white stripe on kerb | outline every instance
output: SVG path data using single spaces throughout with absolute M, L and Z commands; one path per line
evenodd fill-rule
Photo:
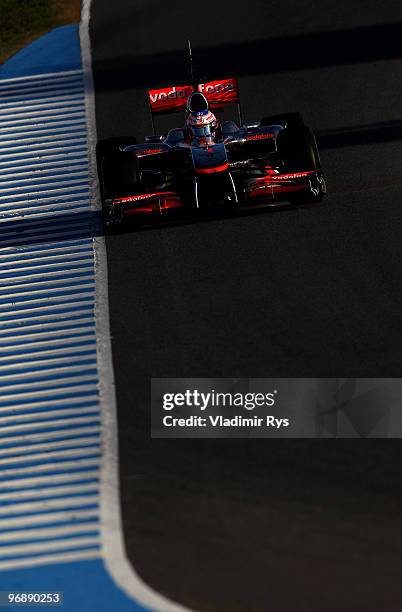
M 34 462 L 44 460 L 60 459 L 86 456 L 95 456 L 99 455 L 99 446 L 91 447 L 83 446 L 85 447 L 74 449 L 65 449 L 57 450 L 41 453 L 36 453 L 26 454 L 15 457 L 0 458 L 0 476 L 4 466 L 11 465 L 16 465 L 20 463 Z M 0 515 L 2 511 L 0 507 Z
M 32 474 L 39 474 L 49 472 L 54 472 L 58 471 L 64 472 L 68 470 L 99 466 L 99 459 L 77 459 L 73 461 L 58 463 L 50 463 L 42 465 L 32 466 L 21 468 L 2 470 L 0 474 L 0 478 L 11 477 Z M 1 527 L 1 520 L 0 522 L 0 529 Z
M 56 510 L 75 507 L 82 508 L 89 505 L 96 505 L 98 502 L 98 495 L 86 495 L 88 496 L 68 497 L 61 499 L 51 499 L 26 503 L 24 502 L 13 504 L 9 504 L 0 508 L 0 516 L 27 514 L 44 511 Z
M 15 135 L 18 136 L 17 141 L 22 140 L 22 136 L 47 134 L 53 132 L 57 133 L 70 132 L 74 129 L 76 131 L 80 130 L 84 120 L 79 113 L 76 118 L 59 121 L 43 122 L 43 121 L 34 123 L 30 126 L 26 126 L 26 121 L 21 125 L 12 125 L 8 127 L 2 127 L 2 123 L 0 121 L 0 142 L 11 135 Z
M 0 249 L 0 260 L 12 259 L 14 257 L 18 257 L 18 259 L 34 258 L 39 254 L 42 256 L 50 256 L 54 253 L 68 253 L 69 251 L 80 252 L 84 250 L 88 251 L 92 251 L 92 241 L 85 238 L 79 241 L 66 240 L 58 244 L 52 244 L 46 243 L 30 244 L 23 247 L 14 248 Z
M 35 245 L 35 247 L 28 247 L 24 253 L 20 248 L 13 253 L 9 250 L 0 251 L 0 266 L 5 266 L 9 262 L 15 263 L 16 261 L 25 263 L 33 263 L 45 261 L 52 261 L 57 262 L 61 259 L 69 260 L 69 258 L 76 259 L 84 253 L 86 257 L 91 257 L 92 253 L 90 246 L 90 240 L 87 240 L 85 244 L 75 242 L 72 244 L 64 243 L 60 246 L 55 245 L 51 248 L 47 245 Z
M 80 481 L 90 480 L 99 478 L 99 470 L 93 470 L 91 471 L 82 471 L 75 473 L 61 474 L 57 474 L 19 479 L 14 479 L 7 482 L 0 482 L 0 491 L 3 490 L 15 489 L 17 491 L 24 488 L 31 487 L 39 487 L 43 485 L 57 485 L 65 483 L 72 483 Z M 57 431 L 57 436 L 60 437 L 61 433 Z
M 46 426 L 47 423 L 40 423 L 41 420 L 53 417 L 60 417 L 60 419 L 56 423 L 60 425 L 71 422 L 61 418 L 62 417 L 72 416 L 78 413 L 81 415 L 94 413 L 97 409 L 91 406 L 90 408 L 68 409 L 53 410 L 26 414 L 16 414 L 12 416 L 0 417 L 0 433 L 9 428 L 7 427 L 3 427 L 3 424 L 16 421 L 37 421 L 36 427 L 40 426 L 41 427 Z M 84 389 L 90 391 L 94 390 L 94 385 L 92 385 L 76 390 L 81 391 Z M 35 403 L 25 404 L 25 408 L 35 408 Z M 22 394 L 28 398 L 28 399 L 37 394 L 35 393 Z M 62 393 L 61 389 L 53 391 L 56 393 Z M 17 399 L 23 399 L 20 394 Z M 49 397 L 52 393 L 48 392 Z M 95 399 L 97 395 L 93 395 Z M 85 396 L 85 401 L 88 399 Z
M 68 105 L 67 109 L 59 108 L 53 108 L 44 113 L 43 110 L 39 111 L 24 112 L 23 114 L 19 113 L 9 113 L 5 115 L 0 112 L 0 126 L 9 125 L 22 125 L 26 126 L 33 122 L 39 121 L 42 124 L 46 124 L 49 120 L 52 124 L 55 119 L 67 119 L 81 116 L 84 109 L 83 103 L 79 103 L 75 108 Z
M 90 560 L 100 558 L 100 551 L 89 550 L 87 551 L 75 551 L 71 553 L 60 553 L 52 555 L 44 555 L 39 557 L 25 558 L 10 561 L 0 562 L 0 570 L 9 570 L 27 568 L 43 565 L 62 563 L 74 562 L 82 560 Z
M 81 196 L 77 196 L 76 193 L 72 193 L 48 196 L 34 199 L 22 200 L 17 200 L 13 203 L 15 206 L 24 204 L 29 205 L 37 204 L 41 202 L 48 202 L 52 201 L 59 202 L 68 200 L 75 197 L 84 197 L 84 195 L 88 195 L 84 191 Z M 4 203 L 0 203 L 0 207 L 3 208 L 10 205 L 9 201 Z M 77 189 L 71 190 L 75 192 L 80 192 L 82 189 L 82 187 Z
M 96 532 L 99 528 L 98 522 L 87 523 L 74 525 L 70 525 L 66 527 L 39 527 L 35 529 L 28 529 L 13 531 L 9 531 L 5 534 L 0 533 L 0 543 L 7 542 L 26 540 L 25 541 L 29 540 L 50 539 L 50 538 L 68 536 L 74 534 Z
M 50 184 L 51 189 L 45 185 L 38 185 L 20 186 L 11 188 L 9 187 L 3 189 L 3 185 L 0 185 L 0 194 L 7 194 L 5 195 L 0 195 L 0 200 L 10 200 L 16 198 L 20 198 L 22 194 L 17 192 L 21 191 L 24 192 L 31 197 L 35 195 L 45 195 L 54 193 L 57 194 L 64 194 L 66 191 L 69 194 L 76 191 L 82 191 L 87 185 L 87 181 L 83 177 L 83 173 L 80 173 L 80 178 L 76 177 L 72 177 L 66 180 L 56 182 Z M 39 186 L 43 189 L 38 190 Z
M 67 87 L 69 91 L 82 90 L 82 76 L 76 76 L 61 82 L 51 81 L 26 85 L 23 87 L 19 87 L 11 86 L 7 88 L 0 88 L 1 97 L 5 100 L 9 99 L 22 100 L 29 98 L 36 99 L 41 98 L 44 96 L 51 95 Z
M 45 80 L 49 78 L 68 78 L 75 75 L 82 74 L 82 68 L 78 69 L 46 73 L 43 73 L 31 75 L 20 76 L 16 77 L 2 78 L 0 79 L 0 83 L 4 84 L 9 83 L 13 83 L 20 82 L 24 83 L 30 81 Z
M 98 400 L 96 385 L 92 386 L 93 391 L 83 398 L 82 396 L 68 397 L 64 397 L 65 392 L 60 391 L 63 396 L 63 399 L 55 399 L 49 394 L 45 394 L 48 399 L 44 401 L 37 401 L 33 403 L 21 402 L 13 405 L 9 405 L 0 408 L 0 422 L 3 422 L 6 417 L 1 415 L 7 414 L 8 417 L 11 411 L 17 418 L 19 413 L 29 410 L 42 411 L 42 409 L 60 407 L 67 410 L 66 405 L 70 408 L 78 405 L 79 409 L 75 412 L 80 415 L 84 414 L 84 410 L 79 408 L 83 403 L 88 407 L 89 404 L 91 408 L 88 413 L 92 413 L 95 409 Z M 3 433 L 4 427 L 0 425 L 0 434 Z M 34 413 L 31 412 L 32 416 L 32 420 L 34 420 Z M 11 420 L 14 421 L 19 420 L 19 418 L 13 419 Z M 61 410 L 57 410 L 57 414 L 61 412 Z
M 7 337 L 16 332 L 26 332 L 17 334 L 18 339 L 25 336 L 36 338 L 42 333 L 56 333 L 56 331 L 66 328 L 67 329 L 73 330 L 73 326 L 79 326 L 80 331 L 83 331 L 85 324 L 89 324 L 87 328 L 93 327 L 93 323 L 87 319 L 91 317 L 82 318 L 84 319 L 65 320 L 61 317 L 53 321 L 49 320 L 46 322 L 38 322 L 35 319 L 35 324 L 29 325 L 21 325 L 21 321 L 16 321 L 14 325 L 9 323 L 6 328 L 0 331 L 0 338 L 5 336 Z M 7 376 L 7 380 L 11 380 L 14 378 L 19 378 L 20 375 L 17 373 L 12 375 Z M 68 371 L 77 371 L 82 366 L 78 366 L 75 368 L 69 368 Z M 49 374 L 60 369 L 59 366 L 56 370 L 49 372 Z M 3 377 L 1 381 L 6 380 Z M 53 330 L 53 327 L 58 329 Z
M 99 545 L 99 537 L 79 537 L 77 538 L 71 538 L 31 544 L 25 544 L 6 546 L 0 546 L 0 559 L 9 556 L 16 556 L 20 554 L 34 553 L 39 552 L 58 551 L 79 548 L 86 548 Z
M 40 349 L 57 347 L 60 343 L 60 340 L 55 339 L 55 340 L 42 341 L 39 343 L 31 343 L 19 344 L 17 348 L 20 352 L 25 346 L 28 350 L 30 348 L 34 348 L 37 351 L 40 347 Z M 74 344 L 77 342 L 83 343 L 89 341 L 93 341 L 94 337 L 93 333 L 73 338 L 64 338 L 63 345 Z M 5 356 L 6 350 L 5 352 L 4 347 L 0 347 L 4 349 L 0 351 L 0 359 Z M 31 353 L 27 350 L 26 353 L 33 354 L 31 351 Z
M 23 94 L 18 94 L 14 93 L 10 95 L 5 95 L 1 97 L 5 100 L 4 104 L 14 105 L 19 102 L 23 102 L 24 100 L 33 101 L 35 100 L 42 101 L 44 100 L 51 101 L 52 97 L 52 92 L 50 87 L 47 91 L 43 92 L 37 91 L 36 96 L 34 92 Z M 67 84 L 63 84 L 67 89 L 55 89 L 55 93 L 58 95 L 69 95 L 76 94 L 81 91 L 81 85 L 79 84 L 67 88 Z M 44 97 L 45 94 L 48 97 Z
M 52 486 L 50 487 L 29 489 L 4 493 L 0 493 L 0 501 L 17 501 L 29 499 L 38 499 L 42 497 L 57 497 L 74 494 L 83 494 L 90 491 L 98 491 L 99 487 L 98 483 L 86 483 L 84 484 L 56 487 Z
M 2 208 L 0 212 L 0 218 L 4 224 L 4 220 L 10 221 L 13 217 L 13 213 L 20 213 L 25 217 L 33 215 L 35 219 L 43 218 L 48 219 L 49 212 L 52 212 L 52 216 L 55 218 L 61 215 L 77 213 L 82 213 L 84 206 L 88 207 L 88 201 L 74 201 L 65 203 L 62 208 L 57 208 L 57 204 L 52 204 L 37 206 L 30 206 L 29 209 L 25 208 L 18 208 L 12 211 Z
M 62 282 L 69 279 L 74 282 L 73 278 L 78 281 L 85 280 L 93 278 L 93 270 L 84 260 L 72 260 L 70 269 L 62 263 L 53 265 L 61 269 L 58 270 L 48 269 L 51 265 L 39 266 L 37 272 L 30 274 L 25 274 L 26 269 L 22 268 L 15 268 L 16 273 L 13 280 L 10 276 L 11 273 L 9 269 L 5 270 L 0 270 L 0 286 L 3 288 L 8 285 L 12 287 L 21 286 L 39 286 L 40 283 L 57 281 Z M 23 273 L 19 274 L 21 270 Z
M 31 104 L 24 104 L 22 105 L 14 102 L 2 103 L 3 114 L 18 111 L 24 112 L 40 108 L 58 108 L 70 104 L 82 103 L 84 100 L 82 93 L 74 94 L 57 96 L 46 99 L 40 99 Z
M 88 275 L 81 277 L 71 277 L 71 282 L 66 286 L 66 279 L 62 278 L 58 279 L 52 279 L 48 281 L 33 281 L 30 283 L 17 283 L 13 285 L 1 284 L 0 287 L 0 298 L 4 297 L 13 299 L 17 297 L 22 297 L 28 294 L 24 287 L 29 288 L 29 295 L 42 294 L 44 285 L 45 285 L 49 293 L 57 293 L 73 289 L 82 290 L 93 286 L 93 276 Z
M 30 79 L 31 80 L 26 79 L 22 84 L 15 81 L 0 80 L 0 92 L 19 91 L 29 91 L 36 88 L 41 88 L 51 86 L 58 87 L 62 87 L 70 83 L 78 81 L 82 84 L 82 77 L 83 79 L 82 71 L 63 75 L 54 75 L 53 77 Z
M 58 356 L 68 356 L 84 354 L 88 354 L 88 351 L 93 351 L 94 347 L 92 341 L 90 344 L 80 347 L 73 345 L 61 349 L 53 348 L 47 355 L 41 351 L 35 351 L 25 352 L 22 354 L 0 356 L 0 363 L 5 362 L 12 364 L 16 361 L 20 362 L 23 359 L 32 361 L 36 359 L 42 359 L 46 356 L 55 358 Z
M 1 323 L 5 326 L 1 334 L 7 335 L 12 329 L 21 331 L 30 330 L 34 331 L 41 328 L 46 324 L 50 330 L 54 326 L 60 325 L 61 327 L 76 323 L 81 324 L 90 319 L 92 313 L 88 310 L 83 309 L 79 311 L 66 313 L 59 313 L 44 315 L 34 315 L 30 317 L 19 317 L 11 314 L 8 318 L 2 317 Z M 13 370 L 17 373 L 20 366 L 25 363 L 24 358 L 21 358 L 21 362 Z M 62 362 L 59 361 L 57 367 L 62 363 L 66 363 L 66 359 Z M 5 368 L 0 366 L 0 370 Z
M 87 165 L 82 163 L 79 167 L 76 163 L 73 167 L 65 165 L 56 172 L 52 171 L 47 173 L 42 170 L 37 170 L 20 173 L 14 173 L 10 175 L 6 173 L 2 173 L 0 180 L 0 187 L 2 191 L 14 192 L 16 189 L 21 190 L 25 189 L 30 191 L 34 188 L 39 187 L 43 189 L 50 185 L 61 184 L 67 185 L 66 181 L 87 176 Z
M 42 167 L 46 164 L 46 160 L 55 160 L 59 161 L 60 159 L 68 161 L 68 157 L 73 160 L 85 157 L 86 160 L 87 148 L 86 144 L 80 144 L 78 145 L 65 145 L 62 147 L 44 148 L 36 150 L 33 152 L 25 152 L 0 154 L 1 159 L 0 162 L 0 166 L 10 167 L 14 169 L 17 162 L 23 164 L 21 167 Z
M 6 448 L 0 448 L 0 457 L 18 455 L 22 456 L 23 455 L 35 454 L 41 451 L 49 451 L 75 446 L 85 447 L 89 445 L 95 445 L 99 443 L 99 436 L 88 436 L 73 440 L 69 439 L 60 441 L 46 442 L 25 445 L 23 446 L 14 446 Z M 0 499 L 2 498 L 0 494 Z
M 1 427 L 0 431 L 0 435 L 21 432 L 28 432 L 31 430 L 38 430 L 53 429 L 58 431 L 60 436 L 64 433 L 63 427 L 69 427 L 72 425 L 76 425 L 94 423 L 100 422 L 100 416 L 94 415 L 95 416 L 78 417 L 74 417 L 67 419 L 59 419 L 42 422 L 25 423 L 17 425 Z M 52 469 L 72 469 L 80 466 L 74 462 L 68 464 L 66 463 L 60 468 L 60 464 L 54 464 Z M 80 465 L 84 467 L 98 466 L 98 461 L 80 461 Z M 21 473 L 25 470 L 9 470 L 7 475 L 13 475 L 16 473 Z M 0 442 L 1 444 L 2 437 L 0 437 Z M 33 470 L 37 472 L 42 470 Z M 26 473 L 30 472 L 29 468 Z
M 9 261 L 0 261 L 0 276 L 7 274 L 12 270 L 17 270 L 18 274 L 21 272 L 33 271 L 37 267 L 41 272 L 43 269 L 45 274 L 49 274 L 56 268 L 60 268 L 63 270 L 69 266 L 85 265 L 86 267 L 93 264 L 93 260 L 89 253 L 81 254 L 82 253 L 72 254 L 70 253 L 68 256 L 62 255 L 50 257 L 43 257 L 20 259 Z M 41 273 L 40 271 L 35 274 Z
M 92 519 L 99 516 L 99 510 L 96 508 L 87 510 L 58 511 L 22 517 L 10 518 L 0 520 L 0 532 L 9 528 L 16 528 L 31 527 L 34 525 L 48 524 L 60 522 L 65 522 L 69 521 L 74 522 L 78 522 L 81 520 Z
M 88 165 L 86 157 L 84 156 L 80 159 L 73 159 L 53 162 L 49 162 L 46 164 L 40 163 L 36 165 L 31 164 L 28 166 L 22 166 L 18 172 L 15 172 L 15 168 L 10 168 L 1 172 L 1 180 L 3 185 L 3 180 L 7 180 L 11 178 L 17 178 L 33 176 L 45 179 L 54 172 L 54 167 L 57 167 L 57 172 L 64 171 L 58 176 L 62 176 L 75 170 L 82 171 L 80 170 L 88 169 Z
M 79 143 L 85 143 L 86 139 L 84 135 L 79 132 L 80 135 L 75 135 L 71 136 L 68 132 L 67 134 L 58 136 L 57 139 L 53 136 L 45 136 L 16 139 L 1 140 L 1 150 L 6 152 L 1 156 L 3 157 L 11 152 L 28 149 L 32 153 L 36 153 L 38 142 L 43 149 L 44 146 L 51 147 L 55 147 L 59 145 L 63 146 L 63 147 Z

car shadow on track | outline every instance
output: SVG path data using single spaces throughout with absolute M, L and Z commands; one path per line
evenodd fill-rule
M 389 121 L 363 125 L 355 125 L 332 129 L 319 130 L 316 134 L 317 142 L 320 148 L 324 149 L 382 143 L 402 140 L 402 120 Z
M 44 217 L 33 219 L 4 220 L 0 222 L 0 248 L 18 247 L 31 244 L 51 242 L 61 242 L 80 239 L 90 238 L 101 235 L 103 231 L 101 216 L 100 211 L 87 211 L 82 213 L 62 214 L 55 214 Z

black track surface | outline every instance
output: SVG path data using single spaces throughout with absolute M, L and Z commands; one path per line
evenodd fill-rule
M 330 195 L 322 207 L 112 236 L 107 239 L 112 339 L 119 417 L 123 518 L 128 555 L 142 577 L 156 589 L 199 610 L 226 612 L 398 611 L 402 609 L 401 560 L 402 544 L 402 449 L 399 441 L 253 441 L 151 440 L 149 430 L 149 389 L 151 376 L 215 376 L 400 377 L 402 357 L 402 85 L 402 8 L 400 1 L 250 0 L 241 4 L 226 0 L 194 5 L 183 0 L 94 0 L 91 28 L 99 138 L 132 133 L 140 138 L 150 131 L 144 88 L 184 77 L 186 38 L 191 37 L 198 69 L 213 76 L 233 71 L 239 78 L 246 120 L 280 112 L 300 111 L 319 137 Z

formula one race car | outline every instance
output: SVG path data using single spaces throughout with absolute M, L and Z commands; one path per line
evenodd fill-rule
M 268 116 L 255 123 L 243 124 L 236 78 L 148 90 L 148 97 L 154 134 L 145 138 L 145 143 L 139 145 L 134 137 L 109 139 L 98 142 L 97 155 L 105 227 L 110 229 L 130 218 L 141 224 L 208 214 L 220 214 L 285 203 L 297 205 L 320 202 L 327 191 L 315 138 L 298 113 Z M 169 131 L 166 136 L 156 136 L 155 123 L 156 114 L 185 111 L 185 124 Z M 240 123 L 232 121 L 218 121 L 212 111 L 222 110 L 227 104 L 237 104 Z

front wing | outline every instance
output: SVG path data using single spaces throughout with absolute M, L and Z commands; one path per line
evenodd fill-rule
M 303 172 L 283 173 L 276 171 L 270 171 L 264 176 L 252 179 L 239 179 L 233 172 L 238 196 L 238 203 L 233 202 L 229 208 L 231 212 L 250 210 L 255 208 L 280 206 L 285 203 L 296 204 L 310 200 L 319 201 L 326 191 L 324 178 L 321 170 Z M 119 197 L 106 201 L 106 223 L 110 225 L 119 222 L 136 218 L 142 222 L 151 221 L 161 222 L 173 219 L 207 215 L 211 216 L 215 211 L 218 216 L 223 213 L 223 208 L 218 206 L 213 209 L 209 206 L 204 209 L 195 207 L 193 202 L 187 200 L 179 190 L 170 189 L 157 189 L 147 192 Z M 228 213 L 228 206 L 224 210 Z

